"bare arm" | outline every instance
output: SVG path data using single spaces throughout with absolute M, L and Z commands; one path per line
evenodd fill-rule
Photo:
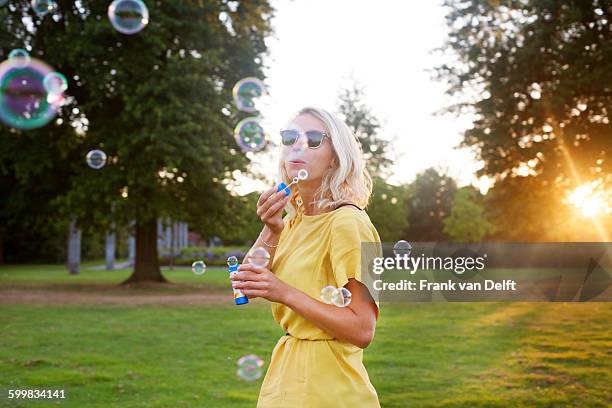
M 352 294 L 351 303 L 345 307 L 340 307 L 323 303 L 309 296 L 296 288 L 289 287 L 283 303 L 312 323 L 330 335 L 339 340 L 348 342 L 362 348 L 366 348 L 371 342 L 373 338 L 376 324 L 378 310 L 366 287 L 360 282 L 351 278 L 345 286 Z
M 265 225 L 259 235 L 257 239 L 253 245 L 249 250 L 247 254 L 252 253 L 253 249 L 260 247 L 265 248 L 270 255 L 269 265 L 271 265 L 273 260 L 276 249 L 280 236 L 280 234 L 275 233 L 271 231 L 267 225 Z M 248 255 L 244 262 L 249 262 Z
M 352 302 L 346 307 L 339 307 L 326 304 L 287 284 L 280 280 L 271 272 L 265 268 L 249 264 L 244 264 L 237 268 L 239 272 L 232 275 L 233 287 L 239 288 L 248 298 L 262 297 L 271 301 L 284 304 L 336 339 L 350 343 L 365 349 L 372 341 L 375 329 L 378 309 L 365 286 L 355 279 L 350 279 L 345 286 L 352 294 Z
M 252 253 L 253 248 L 261 247 L 265 248 L 270 255 L 269 265 L 271 265 L 278 242 L 282 231 L 284 227 L 284 222 L 282 216 L 283 210 L 289 199 L 283 191 L 277 193 L 275 185 L 261 195 L 257 203 L 257 215 L 265 225 L 254 244 L 250 249 L 248 253 Z M 245 262 L 249 261 L 247 258 Z

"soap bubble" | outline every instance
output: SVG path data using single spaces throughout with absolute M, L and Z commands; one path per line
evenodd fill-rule
M 44 16 L 55 9 L 58 5 L 52 0 L 31 0 L 31 6 L 34 12 L 40 17 Z
M 261 267 L 266 267 L 268 264 L 270 259 L 270 255 L 266 249 L 262 247 L 256 247 L 249 256 L 250 262 L 254 265 Z
M 43 81 L 43 85 L 45 89 L 48 93 L 57 95 L 62 93 L 67 90 L 68 86 L 67 80 L 65 76 L 58 72 L 54 72 L 46 75 Z
M 249 117 L 240 121 L 236 126 L 234 130 L 234 136 L 236 141 L 243 151 L 259 151 L 265 146 L 267 137 L 263 128 L 260 123 L 258 118 L 254 117 Z
M 107 157 L 106 153 L 101 150 L 92 150 L 87 153 L 86 157 L 86 161 L 89 167 L 98 170 L 102 168 L 106 165 Z
M 192 270 L 194 274 L 199 275 L 203 275 L 206 270 L 206 264 L 202 261 L 194 261 L 192 265 Z
M 409 256 L 411 252 L 412 247 L 410 243 L 404 240 L 400 240 L 394 245 L 393 250 L 394 254 L 402 257 L 405 256 Z
M 346 307 L 351 303 L 351 299 L 352 295 L 350 291 L 344 287 L 336 289 L 333 293 L 331 299 L 331 303 L 338 307 Z
M 108 8 L 108 18 L 115 29 L 121 33 L 129 35 L 137 33 L 143 29 L 149 23 L 149 14 L 148 9 L 144 2 L 140 0 L 114 0 Z
M 233 267 L 238 265 L 238 260 L 236 256 L 230 256 L 229 258 L 228 256 L 227 262 L 228 266 Z
M 256 355 L 250 354 L 251 355 L 246 355 L 240 358 L 237 363 L 238 368 L 237 373 L 238 377 L 244 380 L 249 381 L 254 381 L 260 378 L 263 373 L 263 369 L 264 361 Z
M 309 174 L 307 170 L 305 169 L 300 169 L 297 174 L 297 178 L 300 180 L 305 180 L 307 179 Z
M 335 291 L 336 293 L 336 289 L 335 287 L 330 285 L 323 288 L 320 293 L 320 298 L 323 302 L 327 304 L 331 304 L 332 302 L 332 298 Z
M 28 130 L 42 127 L 54 118 L 64 101 L 63 94 L 51 94 L 47 93 L 43 84 L 45 76 L 55 71 L 50 67 L 41 61 L 27 57 L 28 62 L 24 64 L 24 53 L 20 56 L 14 57 L 0 63 L 0 120 L 10 126 L 15 128 Z
M 24 49 L 18 48 L 13 50 L 8 54 L 8 59 L 14 66 L 19 67 L 24 67 L 30 64 L 31 59 L 29 53 Z
M 233 88 L 232 92 L 235 103 L 239 110 L 247 112 L 257 112 L 256 103 L 257 99 L 265 95 L 266 93 L 265 87 L 262 81 L 254 77 L 246 77 L 237 82 Z

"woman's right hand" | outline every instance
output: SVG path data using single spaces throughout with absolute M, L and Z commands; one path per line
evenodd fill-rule
M 285 191 L 276 192 L 278 186 L 273 186 L 261 195 L 257 203 L 257 215 L 266 226 L 275 234 L 280 234 L 284 227 L 284 222 L 282 216 L 283 210 L 288 201 L 290 196 L 286 195 Z

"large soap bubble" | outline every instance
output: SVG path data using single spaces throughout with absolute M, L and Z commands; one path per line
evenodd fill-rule
M 232 90 L 233 97 L 236 105 L 240 110 L 247 112 L 257 112 L 257 103 L 260 98 L 266 94 L 265 86 L 261 80 L 255 77 L 248 77 L 242 79 L 236 83 Z
M 140 32 L 149 23 L 149 14 L 148 9 L 144 2 L 140 0 L 115 0 L 110 5 L 108 9 L 108 18 L 115 29 L 121 33 L 130 35 Z
M 266 144 L 267 136 L 264 129 L 260 123 L 259 119 L 256 117 L 249 117 L 240 121 L 236 126 L 234 130 L 234 135 L 235 139 L 242 151 L 246 152 L 251 151 L 255 152 L 264 148 Z
M 21 57 L 16 61 L 14 57 L 0 63 L 0 120 L 11 127 L 27 130 L 42 127 L 54 118 L 64 101 L 63 93 L 50 93 L 45 89 L 44 80 L 46 76 L 56 71 L 43 62 L 35 59 L 30 59 L 25 65 Z

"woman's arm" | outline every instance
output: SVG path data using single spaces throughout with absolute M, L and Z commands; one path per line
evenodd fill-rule
M 338 340 L 345 341 L 365 349 L 372 341 L 375 329 L 378 309 L 365 286 L 360 282 L 351 278 L 345 286 L 352 294 L 351 303 L 345 307 L 340 307 L 323 303 L 313 298 L 301 291 L 288 285 L 288 289 L 283 303 L 324 331 Z
M 255 242 L 248 252 L 249 254 L 254 248 L 261 247 L 265 248 L 270 255 L 269 265 L 271 265 L 278 242 L 282 231 L 284 227 L 284 221 L 282 217 L 283 210 L 289 199 L 284 191 L 276 192 L 276 186 L 273 186 L 261 195 L 257 203 L 257 215 L 265 225 Z M 248 258 L 244 260 L 248 263 Z
M 272 265 L 272 262 L 280 236 L 280 233 L 276 233 L 270 230 L 268 226 L 265 225 L 259 235 L 257 239 L 247 253 L 247 254 L 251 254 L 254 248 L 260 247 L 265 248 L 270 255 L 269 265 Z M 244 261 L 245 263 L 249 262 L 248 255 L 247 256 Z
M 303 292 L 283 282 L 267 269 L 249 264 L 242 264 L 238 269 L 238 273 L 231 274 L 232 286 L 240 289 L 248 298 L 262 297 L 274 302 L 285 304 L 303 317 L 335 338 L 355 345 L 361 348 L 366 348 L 372 340 L 374 334 L 378 309 L 364 284 L 352 278 L 345 286 L 352 294 L 351 303 L 346 307 L 340 307 L 326 304 L 315 299 Z

